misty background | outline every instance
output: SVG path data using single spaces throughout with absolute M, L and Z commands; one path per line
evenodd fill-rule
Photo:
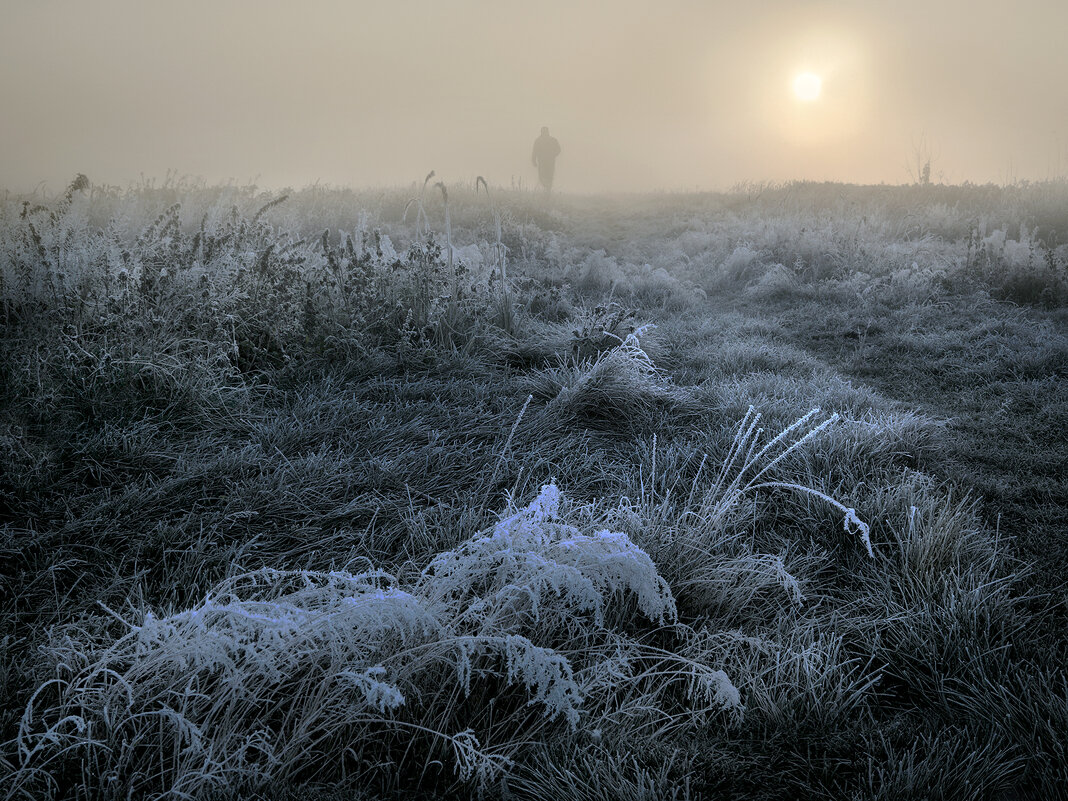
M 988 2 L 709 2 L 495 2 L 414 0 L 374 3 L 329 2 L 80 2 L 0 0 L 0 188 L 59 191 L 80 171 L 99 183 L 123 184 L 172 172 L 213 182 L 232 180 L 267 186 L 408 184 L 433 168 L 448 181 L 483 175 L 493 184 L 537 184 L 529 149 L 543 124 L 562 142 L 556 187 L 563 191 L 722 189 L 741 181 L 809 179 L 870 183 L 908 183 L 918 155 L 930 155 L 932 181 L 1008 182 L 1068 175 L 1068 4 L 1060 0 L 1027 0 L 1013 4 Z M 805 69 L 823 76 L 823 96 L 814 103 L 800 104 L 789 91 L 792 78 Z

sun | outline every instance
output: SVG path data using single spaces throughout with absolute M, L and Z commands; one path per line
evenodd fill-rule
M 822 88 L 822 80 L 820 76 L 810 72 L 804 72 L 799 74 L 794 78 L 793 85 L 793 91 L 796 98 L 801 101 L 806 102 L 810 102 L 819 98 Z

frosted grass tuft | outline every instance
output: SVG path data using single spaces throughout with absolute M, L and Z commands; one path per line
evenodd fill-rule
M 635 623 L 618 614 L 628 596 L 645 619 L 656 626 L 676 623 L 674 596 L 648 555 L 621 533 L 602 530 L 587 533 L 563 519 L 566 501 L 555 483 L 548 483 L 525 507 L 509 510 L 494 527 L 435 557 L 410 587 L 388 573 L 260 569 L 223 580 L 193 607 L 162 616 L 147 610 L 139 622 L 118 617 L 127 631 L 117 636 L 73 634 L 54 652 L 56 678 L 41 686 L 26 707 L 15 743 L 18 763 L 8 787 L 11 796 L 34 796 L 55 780 L 56 772 L 93 764 L 85 786 L 130 795 L 164 794 L 198 797 L 223 789 L 257 788 L 292 774 L 330 776 L 337 768 L 329 754 L 346 753 L 380 768 L 397 758 L 390 744 L 408 738 L 404 753 L 430 755 L 443 745 L 451 747 L 460 781 L 484 783 L 505 769 L 529 734 L 530 719 L 516 713 L 512 740 L 487 751 L 468 722 L 477 684 L 495 675 L 543 710 L 541 727 L 560 719 L 572 733 L 581 728 L 588 694 L 612 693 L 613 681 L 638 681 L 645 670 L 641 657 L 620 658 L 629 639 L 614 626 Z M 708 706 L 739 709 L 739 694 L 722 671 L 692 662 L 671 681 L 688 674 L 694 711 L 671 712 L 672 719 L 705 713 Z M 581 681 L 572 662 L 583 662 Z

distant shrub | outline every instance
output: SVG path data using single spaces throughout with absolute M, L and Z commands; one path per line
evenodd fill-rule
M 1058 307 L 1068 304 L 1068 266 L 1053 243 L 1045 244 L 1038 234 L 1038 228 L 1028 229 L 1026 225 L 1021 225 L 1018 239 L 1011 238 L 1004 229 L 998 228 L 986 235 L 986 226 L 980 225 L 972 229 L 967 240 L 967 250 L 959 269 L 949 280 L 953 282 L 977 283 L 988 288 L 994 297 L 1023 305 Z
M 746 244 L 736 247 L 720 266 L 719 273 L 722 278 L 729 282 L 743 282 L 753 279 L 763 267 L 763 261 L 760 252 Z
M 795 294 L 803 287 L 796 272 L 781 264 L 772 264 L 754 281 L 746 287 L 746 293 L 752 297 L 760 300 L 779 299 L 785 298 Z
M 1058 308 L 1068 305 L 1068 271 L 1052 269 L 1045 264 L 1030 265 L 1009 270 L 995 286 L 997 297 L 1022 305 L 1043 306 L 1049 308 Z

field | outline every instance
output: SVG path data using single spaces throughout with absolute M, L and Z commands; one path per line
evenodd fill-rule
M 57 197 L 5 195 L 0 208 L 0 783 L 4 798 L 176 798 L 351 799 L 449 797 L 588 799 L 1047 799 L 1068 797 L 1068 592 L 1068 183 L 899 187 L 801 183 L 743 186 L 724 194 L 547 197 L 467 182 L 363 192 L 315 187 L 284 194 L 176 181 L 118 190 L 79 177 Z

